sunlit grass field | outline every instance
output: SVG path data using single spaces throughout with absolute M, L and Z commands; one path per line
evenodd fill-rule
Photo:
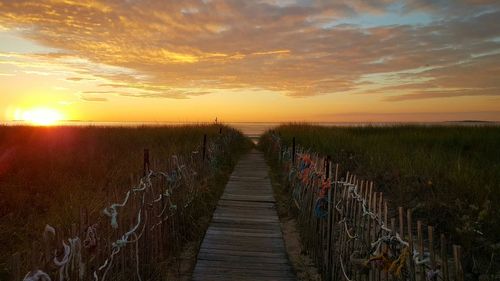
M 132 185 L 131 177 L 143 175 L 143 152 L 145 148 L 150 150 L 152 165 L 160 169 L 165 168 L 170 156 L 178 154 L 190 154 L 195 150 L 201 151 L 204 133 L 209 141 L 219 135 L 220 125 L 187 125 L 183 126 L 149 127 L 54 127 L 4 126 L 0 128 L 0 270 L 13 252 L 29 249 L 31 241 L 40 237 L 45 224 L 68 226 L 78 218 L 80 208 L 88 208 L 91 217 L 96 218 L 111 198 L 121 197 L 122 193 Z M 233 147 L 228 148 L 235 158 L 251 144 L 239 132 L 240 137 Z M 223 125 L 222 131 L 234 130 Z
M 340 164 L 341 175 L 348 171 L 357 175 L 362 179 L 373 180 L 377 189 L 384 192 L 392 207 L 403 206 L 407 208 L 414 208 L 414 215 L 437 227 L 438 231 L 448 233 L 453 242 L 463 245 L 467 252 L 467 260 L 476 263 L 486 270 L 494 252 L 493 261 L 500 255 L 500 211 L 498 207 L 500 200 L 500 126 L 394 126 L 374 127 L 370 126 L 356 127 L 327 127 L 302 124 L 291 124 L 278 127 L 273 131 L 280 135 L 287 145 L 291 145 L 294 136 L 298 145 L 323 154 L 331 156 L 333 161 Z M 262 145 L 266 145 L 266 135 L 262 139 Z

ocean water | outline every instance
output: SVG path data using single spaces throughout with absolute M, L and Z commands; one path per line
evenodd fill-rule
M 251 139 L 254 143 L 257 143 L 260 136 L 268 130 L 272 129 L 280 125 L 280 123 L 252 123 L 248 122 L 248 123 L 244 122 L 246 123 L 228 123 L 228 125 L 233 127 L 239 130 L 245 135 Z

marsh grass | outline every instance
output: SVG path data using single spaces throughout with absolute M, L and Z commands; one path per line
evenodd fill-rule
M 209 139 L 217 137 L 221 125 L 186 125 L 184 126 L 141 127 L 48 127 L 8 126 L 0 127 L 0 227 L 0 271 L 12 253 L 29 249 L 31 241 L 39 238 L 45 224 L 68 226 L 78 218 L 81 207 L 88 209 L 91 217 L 97 217 L 104 206 L 109 203 L 110 198 L 117 198 L 131 186 L 131 176 L 140 176 L 143 168 L 143 150 L 148 147 L 153 162 L 157 169 L 166 168 L 169 157 L 178 154 L 189 154 L 193 151 L 201 149 L 204 133 Z M 240 133 L 240 139 L 227 150 L 231 152 L 231 158 L 221 165 L 221 170 L 207 183 L 220 187 L 206 198 L 216 201 L 221 186 L 237 157 L 251 145 Z M 223 131 L 232 129 L 223 125 Z
M 428 223 L 436 226 L 438 231 L 448 233 L 453 242 L 463 245 L 466 250 L 467 270 L 485 273 L 491 261 L 497 260 L 500 253 L 500 212 L 497 205 L 500 200 L 500 126 L 437 126 L 337 127 L 314 126 L 306 124 L 291 124 L 278 127 L 274 131 L 280 134 L 285 144 L 290 145 L 294 136 L 298 145 L 331 157 L 333 161 L 340 164 L 342 175 L 349 171 L 357 175 L 362 179 L 374 180 L 377 189 L 387 195 L 392 207 L 403 206 L 407 208 L 414 208 L 416 217 L 424 219 Z M 266 146 L 266 134 L 261 139 L 262 145 Z

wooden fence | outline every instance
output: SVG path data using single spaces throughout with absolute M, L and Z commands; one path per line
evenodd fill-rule
M 86 280 L 104 281 L 109 280 L 164 280 L 171 259 L 180 253 L 183 242 L 189 239 L 196 227 L 195 219 L 206 212 L 207 202 L 210 191 L 206 181 L 221 168 L 221 162 L 230 158 L 230 146 L 242 135 L 232 130 L 226 130 L 210 141 L 204 135 L 203 144 L 190 154 L 173 156 L 167 161 L 168 169 L 161 171 L 159 160 L 151 161 L 148 149 L 144 151 L 144 169 L 140 176 L 130 175 L 131 188 L 124 189 L 109 190 L 107 207 L 94 212 L 85 208 L 81 209 L 79 218 L 69 226 L 52 226 L 48 224 L 40 238 L 33 242 L 31 250 L 14 254 L 11 259 L 9 274 L 11 281 Z
M 425 281 L 450 280 L 463 281 L 464 276 L 461 261 L 461 247 L 457 245 L 449 245 L 445 235 L 434 233 L 434 228 L 418 220 L 414 221 L 411 209 L 406 210 L 402 207 L 391 209 L 383 193 L 377 191 L 374 182 L 363 180 L 348 172 L 344 175 L 339 175 L 339 166 L 328 157 L 309 152 L 305 149 L 295 144 L 295 139 L 290 147 L 283 145 L 279 137 L 271 133 L 271 143 L 268 147 L 268 154 L 278 158 L 290 187 L 294 204 L 298 212 L 298 223 L 304 247 L 313 257 L 324 280 L 342 280 L 383 281 L 396 280 Z

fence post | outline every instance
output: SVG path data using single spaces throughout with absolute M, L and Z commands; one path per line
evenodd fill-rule
M 402 240 L 405 236 L 404 229 L 404 211 L 403 207 L 398 207 L 399 219 L 399 234 Z
M 424 249 L 423 236 L 422 225 L 422 221 L 418 220 L 417 223 L 417 233 L 418 247 L 419 255 L 422 260 L 424 259 Z M 426 280 L 426 276 L 425 272 L 426 270 L 425 263 L 421 263 L 423 264 L 420 267 L 420 281 L 424 281 Z
M 54 247 L 55 241 L 56 243 L 55 235 L 51 234 L 51 232 L 49 231 L 44 231 L 43 237 L 44 243 L 44 263 L 48 263 L 52 258 L 52 254 L 51 252 Z
M 21 257 L 19 252 L 17 252 L 12 255 L 10 263 L 10 273 L 9 271 L 11 281 L 18 281 L 22 279 L 21 274 Z
M 408 236 L 408 240 L 410 251 L 410 253 L 414 253 L 413 233 L 412 224 L 412 209 L 408 209 L 407 212 L 407 218 Z M 410 279 L 411 281 L 415 281 L 415 266 L 414 262 L 411 258 L 409 261 L 410 267 L 410 273 L 409 271 Z
M 145 175 L 149 172 L 150 166 L 150 160 L 149 149 L 144 149 L 144 155 L 143 172 L 143 176 L 147 176 Z
M 31 253 L 30 251 L 31 258 L 30 262 L 31 262 L 30 266 L 31 270 L 35 271 L 38 267 L 39 266 L 40 254 L 40 246 L 38 241 L 34 241 L 32 242 Z
M 330 178 L 330 173 L 331 167 L 330 169 L 331 160 L 330 156 L 327 156 L 325 163 L 325 178 L 328 179 Z
M 458 281 L 463 281 L 463 270 L 461 262 L 461 246 L 457 245 L 453 245 L 454 262 L 455 276 L 455 280 Z
M 432 270 L 436 270 L 436 260 L 434 248 L 434 230 L 433 226 L 428 226 L 428 233 L 429 249 L 431 262 L 431 266 Z
M 207 136 L 208 135 L 204 134 L 203 141 L 203 147 L 202 160 L 205 161 L 206 157 L 206 148 L 207 140 Z
M 441 234 L 440 241 L 441 253 L 441 264 L 443 271 L 443 280 L 445 281 L 449 281 L 448 261 L 447 252 L 447 245 L 446 238 L 444 234 Z
M 295 164 L 295 160 L 296 146 L 296 141 L 295 137 L 293 137 L 292 142 L 292 164 Z

